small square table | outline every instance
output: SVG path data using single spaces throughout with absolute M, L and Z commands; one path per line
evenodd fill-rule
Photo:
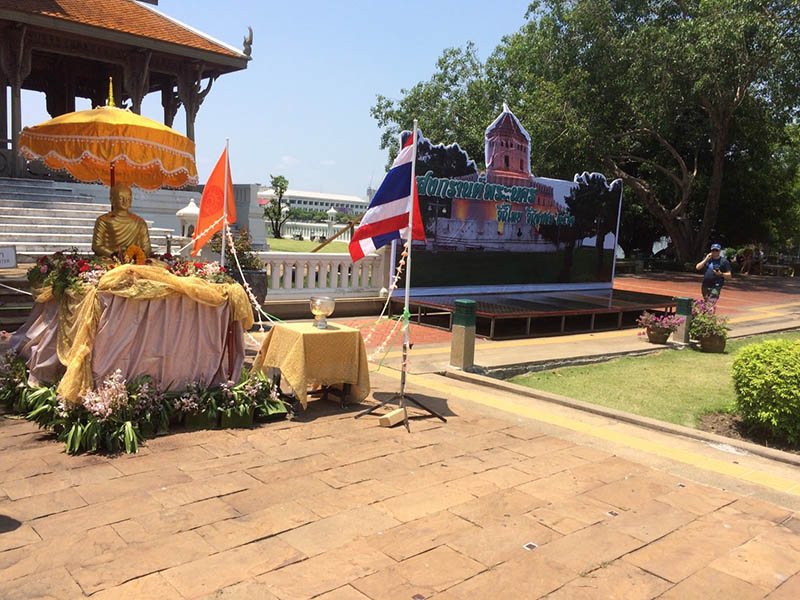
M 277 368 L 294 391 L 303 408 L 307 407 L 307 388 L 311 385 L 327 386 L 345 384 L 349 389 L 349 397 L 355 401 L 363 400 L 370 392 L 369 372 L 365 346 L 359 330 L 329 322 L 326 329 L 316 328 L 313 322 L 280 323 L 273 326 L 264 339 L 253 364 L 253 369 L 263 371 L 269 368 Z

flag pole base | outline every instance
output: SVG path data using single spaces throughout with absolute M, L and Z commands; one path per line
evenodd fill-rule
M 399 394 L 366 409 L 356 414 L 354 418 L 359 418 L 367 414 L 371 414 L 375 411 L 388 405 L 396 403 L 401 407 L 403 407 L 402 400 L 409 402 L 422 410 L 444 422 L 447 422 L 446 418 L 436 412 L 410 395 L 405 393 Z

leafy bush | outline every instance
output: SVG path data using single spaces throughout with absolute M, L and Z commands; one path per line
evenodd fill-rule
M 737 397 L 736 402 L 738 411 L 746 422 L 763 430 L 778 439 L 784 440 L 793 445 L 800 445 L 800 341 L 772 340 L 744 347 L 734 361 L 732 367 L 733 379 Z

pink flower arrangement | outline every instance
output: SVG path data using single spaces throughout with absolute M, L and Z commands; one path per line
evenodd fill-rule
M 670 313 L 668 314 L 658 315 L 645 311 L 637 320 L 638 325 L 646 329 L 659 329 L 673 332 L 677 330 L 679 326 L 685 322 L 685 318 Z M 638 335 L 645 335 L 641 331 Z

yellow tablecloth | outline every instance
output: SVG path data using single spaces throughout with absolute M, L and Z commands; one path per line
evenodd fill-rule
M 314 327 L 313 323 L 276 324 L 268 333 L 253 364 L 253 370 L 264 370 L 268 368 L 278 368 L 286 381 L 292 388 L 303 407 L 307 407 L 307 387 L 313 385 L 330 385 L 347 383 L 351 385 L 350 398 L 356 401 L 364 400 L 370 391 L 369 373 L 365 346 L 359 330 L 329 322 L 326 330 Z

